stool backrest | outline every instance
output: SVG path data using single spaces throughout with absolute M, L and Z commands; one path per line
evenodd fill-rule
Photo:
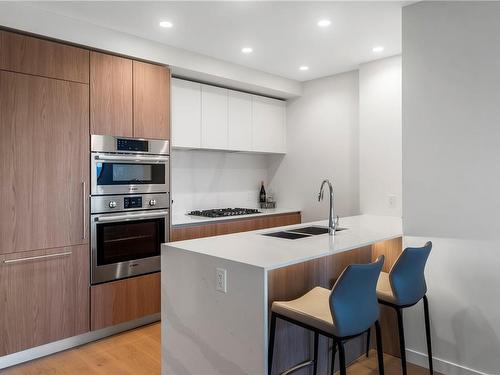
M 372 326 L 379 316 L 379 307 L 376 294 L 376 286 L 384 261 L 384 255 L 378 257 L 375 262 L 367 264 L 352 264 L 345 268 L 333 287 L 330 296 L 330 308 L 335 328 L 335 334 L 339 337 L 344 337 L 356 335 L 362 333 Z
M 422 247 L 417 248 L 407 247 L 399 256 L 389 273 L 389 278 L 392 289 L 398 305 L 402 306 L 415 304 L 426 294 L 427 288 L 424 273 L 425 266 L 433 244 L 429 241 Z

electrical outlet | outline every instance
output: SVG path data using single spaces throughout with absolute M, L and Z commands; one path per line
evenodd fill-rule
M 220 268 L 216 268 L 216 290 L 225 293 L 227 293 L 227 270 L 225 269 Z
M 389 208 L 393 208 L 392 209 L 396 208 L 397 202 L 397 196 L 393 194 L 389 194 L 387 198 L 388 200 L 388 204 Z

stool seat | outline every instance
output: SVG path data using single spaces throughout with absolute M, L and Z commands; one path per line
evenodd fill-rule
M 390 282 L 389 273 L 385 272 L 381 272 L 378 280 L 376 290 L 378 299 L 384 301 L 392 303 L 398 303 L 395 296 Z
M 330 309 L 330 298 L 331 290 L 320 287 L 315 287 L 304 295 L 294 300 L 288 301 L 275 301 L 272 305 L 272 311 L 279 314 L 320 330 L 328 333 L 335 334 L 335 327 Z

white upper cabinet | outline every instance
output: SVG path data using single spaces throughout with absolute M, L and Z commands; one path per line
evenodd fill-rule
M 252 122 L 252 141 L 253 139 L 252 150 L 260 152 L 286 153 L 286 141 L 285 110 L 286 112 L 285 102 L 278 100 L 253 95 Z
M 222 88 L 206 85 L 202 85 L 201 114 L 202 112 L 201 121 L 201 147 L 208 149 L 227 149 L 228 145 L 228 90 Z
M 176 147 L 197 148 L 201 148 L 201 84 L 179 79 L 172 79 L 172 83 L 171 87 L 172 93 L 172 146 Z
M 252 95 L 235 91 L 229 90 L 228 93 L 228 149 L 246 151 L 252 151 Z
M 269 153 L 286 153 L 286 123 L 285 119 L 286 103 L 283 101 L 203 84 L 196 83 L 180 79 L 172 79 L 172 146 L 179 148 L 194 148 Z

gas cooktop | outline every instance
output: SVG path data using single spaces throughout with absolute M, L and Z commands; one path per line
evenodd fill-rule
M 221 209 L 195 210 L 187 213 L 189 214 L 187 215 L 200 216 L 214 218 L 232 216 L 244 215 L 262 213 L 258 209 L 242 208 L 223 208 Z

